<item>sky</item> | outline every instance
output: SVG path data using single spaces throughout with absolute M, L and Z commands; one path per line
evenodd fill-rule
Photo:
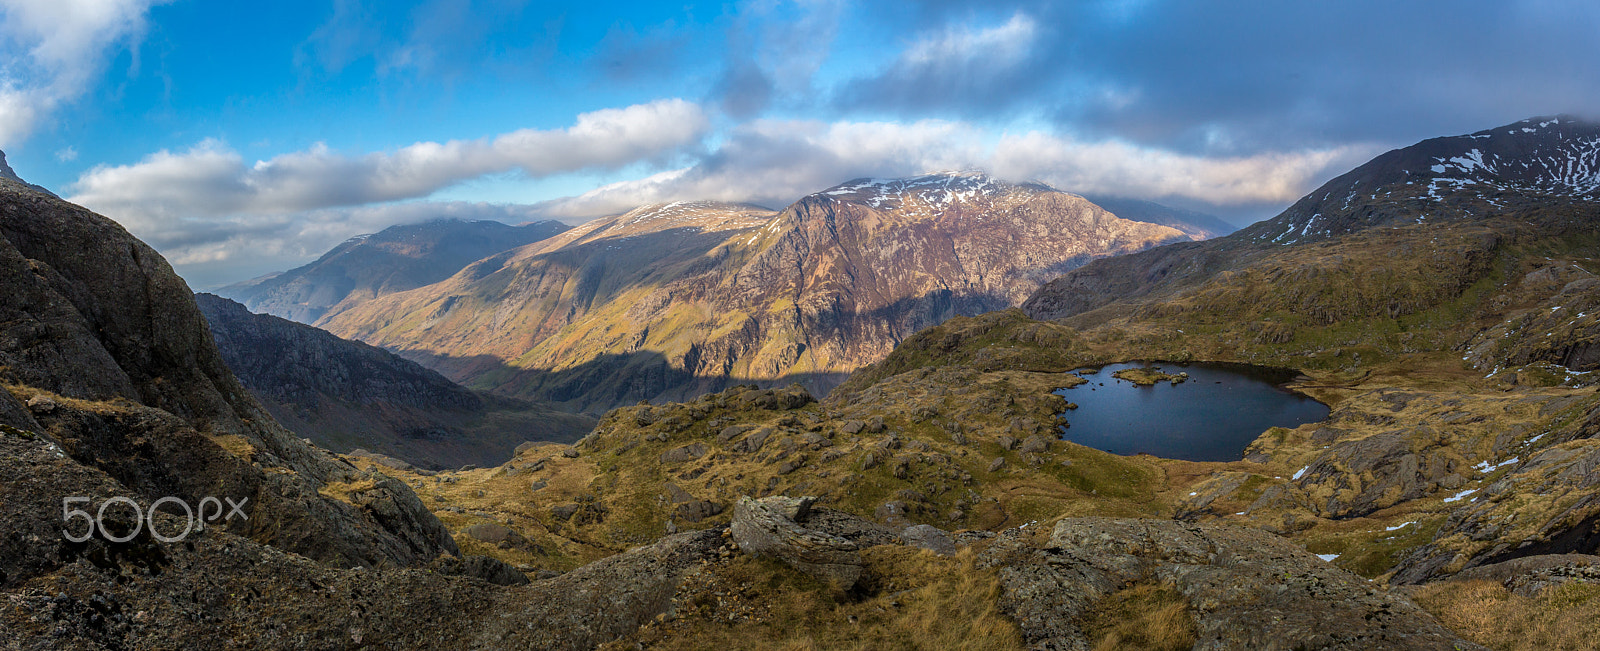
M 981 169 L 1012 181 L 1037 180 L 1071 192 L 1133 197 L 1211 213 L 1240 224 L 1272 216 L 1314 187 L 1383 151 L 1437 136 L 1471 132 L 1539 115 L 1594 112 L 1600 101 L 1600 4 L 1581 0 L 1260 2 L 1242 0 L 924 1 L 761 0 L 710 3 L 608 2 L 281 0 L 271 3 L 140 0 L 0 0 L 0 147 L 20 176 L 116 220 L 162 253 L 195 289 L 205 289 L 306 263 L 348 237 L 431 218 L 579 221 L 652 202 L 699 199 L 753 202 L 775 208 L 853 178 L 903 176 L 945 169 Z

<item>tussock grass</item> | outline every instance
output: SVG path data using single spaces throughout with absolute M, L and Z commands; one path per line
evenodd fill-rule
M 1007 650 L 1024 648 L 1018 627 L 997 608 L 1000 585 L 996 570 L 978 568 L 970 548 L 953 557 L 941 557 L 921 550 L 895 546 L 880 546 L 864 551 L 868 576 L 857 590 L 871 594 L 840 594 L 782 564 L 740 556 L 712 570 L 713 577 L 697 592 L 680 595 L 681 604 L 675 620 L 645 627 L 631 637 L 604 648 L 634 648 L 635 642 L 651 649 L 768 649 L 801 651 L 842 650 Z M 743 586 L 740 594 L 730 596 L 728 586 Z
M 1172 585 L 1140 584 L 1108 596 L 1099 602 L 1083 621 L 1082 628 L 1096 651 L 1114 651 L 1122 649 L 1146 649 L 1166 651 L 1192 648 L 1196 640 L 1195 620 L 1190 613 L 1187 599 Z
M 1429 583 L 1416 591 L 1414 599 L 1458 635 L 1493 649 L 1506 650 L 1545 650 L 1556 651 L 1593 649 L 1600 636 L 1600 585 L 1576 583 L 1544 590 L 1534 598 L 1516 596 L 1495 580 Z

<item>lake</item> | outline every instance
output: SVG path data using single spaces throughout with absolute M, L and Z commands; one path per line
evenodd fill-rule
M 1066 412 L 1067 427 L 1062 429 L 1062 439 L 1122 455 L 1144 454 L 1196 461 L 1234 461 L 1242 458 L 1243 450 L 1262 433 L 1274 426 L 1291 428 L 1326 418 L 1330 408 L 1309 397 L 1281 388 L 1298 374 L 1294 371 L 1238 364 L 1208 363 L 1134 363 L 1110 364 L 1089 375 L 1086 368 L 1075 371 L 1089 383 L 1055 391 L 1079 407 Z M 1115 371 L 1154 366 L 1169 374 L 1188 373 L 1188 380 L 1177 385 L 1161 381 L 1152 386 L 1138 386 L 1111 376 Z

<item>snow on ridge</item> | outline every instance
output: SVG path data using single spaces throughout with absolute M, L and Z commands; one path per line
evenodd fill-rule
M 997 180 L 980 171 L 944 171 L 903 178 L 872 178 L 858 179 L 819 193 L 819 196 L 852 200 L 864 203 L 872 207 L 893 209 L 905 206 L 908 200 L 914 199 L 932 209 L 943 210 L 959 203 L 968 203 L 1028 187 Z

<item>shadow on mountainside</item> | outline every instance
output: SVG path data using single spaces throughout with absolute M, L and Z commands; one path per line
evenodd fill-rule
M 714 393 L 735 385 L 752 384 L 765 388 L 799 383 L 815 396 L 824 396 L 848 377 L 848 373 L 794 373 L 772 378 L 751 378 L 732 376 L 698 376 L 670 364 L 666 355 L 653 351 L 641 351 L 625 354 L 603 354 L 589 361 L 566 369 L 552 370 L 511 367 L 493 356 L 482 355 L 467 357 L 429 354 L 421 351 L 395 351 L 400 355 L 425 366 L 440 368 L 478 368 L 481 373 L 465 381 L 467 385 L 502 396 L 538 401 L 560 409 L 598 416 L 614 408 L 636 404 L 640 401 L 667 402 L 685 401 L 707 393 Z
M 754 384 L 763 388 L 799 383 L 820 400 L 849 377 L 850 371 L 775 372 L 767 376 L 695 373 L 684 367 L 729 367 L 762 349 L 766 332 L 793 326 L 795 315 L 768 313 L 766 323 L 752 316 L 753 324 L 718 339 L 696 343 L 687 354 L 675 358 L 658 351 L 641 350 L 623 354 L 605 353 L 585 362 L 562 369 L 521 368 L 492 355 L 457 356 L 416 350 L 391 351 L 475 389 L 554 405 L 560 409 L 597 415 L 614 408 L 636 404 L 640 401 L 684 401 L 741 384 Z M 791 357 L 796 360 L 805 351 L 840 365 L 859 368 L 884 358 L 905 338 L 957 316 L 973 316 L 1012 307 L 1009 297 L 994 292 L 959 292 L 941 288 L 916 297 L 903 298 L 881 307 L 859 313 L 836 303 L 836 308 L 799 315 L 800 330 L 809 334 L 804 341 L 792 344 Z

